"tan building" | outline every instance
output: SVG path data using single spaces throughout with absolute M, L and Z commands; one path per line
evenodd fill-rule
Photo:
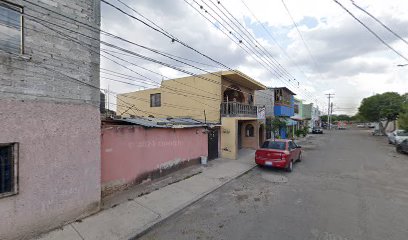
M 124 117 L 133 115 L 138 116 L 148 116 L 157 118 L 180 117 L 192 118 L 210 123 L 221 123 L 221 128 L 209 132 L 209 158 L 216 155 L 220 152 L 222 157 L 233 159 L 237 158 L 240 149 L 245 148 L 256 149 L 265 139 L 264 119 L 257 119 L 257 108 L 253 103 L 255 90 L 262 90 L 266 88 L 264 85 L 237 71 L 223 71 L 218 72 L 169 80 L 163 81 L 159 88 L 149 89 L 118 95 L 118 102 L 117 113 Z M 218 146 L 216 149 L 210 146 Z M 218 142 L 214 143 L 214 138 Z M 213 154 L 215 150 L 217 154 Z

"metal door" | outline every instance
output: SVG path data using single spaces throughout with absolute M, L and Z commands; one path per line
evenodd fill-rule
M 210 129 L 208 133 L 208 160 L 210 160 L 218 158 L 218 129 Z

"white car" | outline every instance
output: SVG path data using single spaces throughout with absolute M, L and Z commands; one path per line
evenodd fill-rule
M 364 124 L 357 124 L 357 127 L 360 128 L 365 128 L 367 126 Z
M 389 144 L 400 144 L 403 140 L 408 139 L 408 131 L 402 130 L 395 130 L 395 131 L 389 134 L 388 135 L 388 140 Z

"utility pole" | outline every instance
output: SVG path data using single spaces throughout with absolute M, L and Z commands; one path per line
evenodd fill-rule
M 330 131 L 331 127 L 331 122 L 330 124 L 331 116 L 332 108 L 331 97 L 332 99 L 335 94 L 329 93 L 330 94 L 326 94 L 324 95 L 328 95 L 328 128 Z

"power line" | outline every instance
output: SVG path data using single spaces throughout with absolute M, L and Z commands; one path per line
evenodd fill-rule
M 102 33 L 109 35 L 107 36 L 111 36 L 113 37 L 130 43 L 133 43 L 129 41 L 124 39 L 111 34 L 106 32 L 102 30 L 101 32 L 104 32 Z M 58 13 L 57 14 L 62 16 L 65 17 L 67 16 L 63 15 L 62 15 Z M 89 26 L 93 31 L 92 27 L 93 26 L 86 25 Z M 74 21 L 75 21 L 75 19 L 71 19 Z M 241 76 L 241 73 L 237 73 L 240 74 Z M 175 69 L 178 70 L 180 69 Z M 83 24 L 82 22 L 81 24 Z M 234 71 L 233 69 L 232 71 Z M 98 30 L 99 32 L 99 29 Z
M 275 62 L 278 66 L 280 68 L 284 71 L 284 73 L 290 78 L 288 79 L 290 84 L 294 85 L 294 81 L 293 83 L 292 80 L 297 82 L 298 84 L 297 86 L 293 86 L 299 88 L 300 90 L 299 83 L 293 75 L 277 61 L 273 55 L 250 33 L 232 14 L 221 2 L 222 1 L 218 1 L 218 4 L 222 6 L 233 19 L 245 30 L 252 39 L 254 39 L 257 45 L 254 46 L 256 47 L 260 46 L 263 50 L 262 52 L 266 54 L 265 55 L 270 57 L 271 59 L 272 57 L 272 62 Z M 313 99 L 314 96 L 313 96 L 305 89 L 304 88 L 306 96 L 308 96 Z M 241 0 L 244 4 L 245 6 L 245 3 Z
M 271 33 L 259 19 L 244 1 L 245 0 L 241 0 L 241 1 L 250 14 L 253 16 L 258 23 L 263 29 L 267 34 L 279 48 L 282 52 L 287 58 L 298 70 L 298 71 L 304 75 L 306 79 L 310 81 L 310 80 L 306 74 L 295 62 L 289 55 L 286 51 L 273 36 Z M 298 84 L 299 86 L 299 81 L 297 80 L 296 80 Z M 317 98 L 316 101 L 317 103 Z
M 201 15 L 211 23 L 213 22 L 205 16 L 198 10 L 188 2 L 189 1 L 183 0 L 194 9 Z M 227 28 L 213 16 L 207 11 L 204 9 L 203 9 L 206 13 L 210 15 L 210 16 L 228 31 L 231 31 Z M 239 45 L 237 42 L 233 41 L 235 43 L 245 51 L 249 54 L 250 54 L 247 50 L 243 48 L 240 44 L 242 44 L 245 46 L 247 45 L 243 42 L 242 41 Z M 258 60 L 255 60 L 259 63 L 267 69 L 269 68 L 265 66 L 265 65 Z M 218 29 L 228 37 L 230 38 L 231 37 L 216 26 Z M 279 76 L 276 75 L 276 73 L 272 73 L 279 79 L 282 81 Z M 202 6 L 198 4 L 195 0 L 193 0 L 196 4 L 202 7 Z M 259 56 L 251 50 L 248 50 L 254 53 L 254 55 Z M 260 61 L 265 61 L 261 59 L 263 58 L 259 58 L 262 60 Z M 250 48 L 248 47 L 247 47 L 248 49 Z
M 312 54 L 310 49 L 303 37 L 302 33 L 300 31 L 296 22 L 290 12 L 289 9 L 284 1 L 285 0 L 281 0 L 282 3 L 287 12 L 293 23 L 304 45 L 309 55 L 309 56 L 314 64 L 315 67 L 318 72 L 317 66 L 318 66 L 316 61 Z M 323 79 L 322 75 L 321 78 Z
M 101 41 L 102 44 L 127 52 L 128 52 L 141 58 L 150 61 L 163 65 L 188 74 L 199 78 L 214 82 L 212 79 L 209 79 L 199 75 L 186 71 L 185 70 L 173 67 L 170 65 L 147 57 L 136 53 L 116 46 L 112 44 Z M 86 35 L 64 27 L 60 25 L 47 21 L 28 15 L 29 16 L 33 18 L 39 19 L 40 21 L 44 21 L 52 25 L 59 27 L 68 31 L 76 33 L 87 38 L 96 39 Z M 160 52 L 151 48 L 148 48 L 119 37 L 115 36 L 114 37 L 127 42 L 149 50 L 167 57 L 163 52 Z M 219 77 L 222 75 L 217 75 L 216 73 L 212 73 L 196 67 L 192 65 L 189 66 L 191 66 L 200 70 Z M 234 89 L 242 92 L 245 94 L 252 94 L 238 89 Z M 236 71 L 231 69 L 231 71 L 235 72 L 240 75 L 242 76 L 242 73 Z M 113 60 L 108 58 L 105 55 L 105 59 L 106 58 L 118 64 L 118 63 Z M 230 79 L 226 77 L 224 77 L 233 82 L 235 81 Z M 190 64 L 185 63 L 183 61 L 182 63 L 189 65 Z M 223 85 L 227 88 L 231 87 Z M 124 61 L 126 61 L 126 60 L 119 58 L 120 59 Z M 113 57 L 117 58 L 119 57 L 115 56 Z M 109 37 L 111 34 L 108 33 Z M 182 61 L 177 60 L 175 60 L 180 62 Z M 126 68 L 126 67 L 122 65 L 122 66 Z M 50 27 L 45 26 L 48 28 Z M 55 29 L 52 30 L 56 31 Z M 112 57 L 112 54 L 108 54 L 111 55 Z M 139 73 L 136 74 L 140 75 Z M 36 20 L 31 20 L 34 21 Z
M 350 0 L 354 6 L 360 10 L 365 13 L 369 16 L 386 29 L 391 33 L 402 41 L 406 44 L 408 45 L 408 41 L 407 41 L 402 37 L 394 31 L 387 26 L 381 21 L 366 10 L 361 7 L 358 5 L 352 0 Z
M 391 46 L 386 42 L 377 34 L 366 25 L 352 13 L 344 6 L 339 2 L 336 0 L 332 0 L 336 3 L 343 9 L 352 17 L 358 22 L 365 28 L 373 35 L 382 43 L 390 49 L 399 56 L 405 60 L 408 61 L 408 58 L 403 55 Z
M 105 1 L 101 1 L 116 9 L 124 14 L 141 22 L 145 25 L 148 26 L 154 30 L 159 32 L 163 34 L 167 37 L 169 38 L 171 37 L 172 42 L 178 42 L 182 44 L 182 45 L 211 60 L 213 61 L 215 60 L 211 58 L 195 49 L 176 38 L 162 28 L 161 28 L 156 24 L 145 17 L 134 9 L 120 1 L 118 2 L 120 2 L 130 9 L 138 14 L 148 21 L 152 23 L 157 27 L 152 27 L 144 21 L 137 18 L 131 15 L 130 15 L 121 9 L 117 7 L 112 4 Z M 218 64 L 220 64 L 225 67 L 232 71 L 234 71 L 238 74 L 242 74 L 236 71 L 217 61 L 214 61 Z

